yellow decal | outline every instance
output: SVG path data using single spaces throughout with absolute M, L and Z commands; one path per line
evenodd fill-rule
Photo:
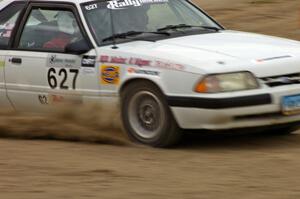
M 106 65 L 102 65 L 101 68 L 101 84 L 107 85 L 111 84 L 112 85 L 118 85 L 120 81 L 120 70 L 119 66 Z
M 0 68 L 3 67 L 5 67 L 5 61 L 2 61 L 1 59 L 0 64 Z

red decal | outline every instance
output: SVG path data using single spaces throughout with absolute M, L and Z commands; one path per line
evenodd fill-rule
M 109 62 L 109 58 L 111 57 L 104 55 L 102 56 L 100 56 L 100 62 Z
M 118 57 L 111 57 L 110 63 L 111 61 L 111 63 L 122 64 L 126 64 L 126 60 L 128 60 L 126 58 Z

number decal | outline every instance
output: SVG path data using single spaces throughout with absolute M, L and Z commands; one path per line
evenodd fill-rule
M 51 89 L 56 89 L 58 86 L 58 82 L 57 77 L 61 77 L 62 79 L 59 85 L 60 90 L 61 89 L 68 90 L 69 88 L 70 87 L 66 85 L 68 78 L 68 72 L 73 74 L 72 86 L 72 90 L 73 88 L 75 91 L 76 87 L 77 77 L 78 77 L 79 71 L 78 69 L 69 69 L 69 71 L 63 68 L 61 69 L 59 69 L 58 74 L 55 68 L 50 68 L 48 71 L 48 83 Z
M 68 77 L 66 69 L 61 69 L 59 72 L 59 76 L 63 76 L 62 83 L 61 81 L 60 87 L 61 89 L 68 90 L 69 88 L 69 87 L 65 85 L 65 81 L 66 82 Z
M 73 81 L 72 86 L 72 87 L 75 91 L 76 87 L 76 83 L 79 72 L 79 70 L 77 69 L 70 69 L 70 73 L 74 73 Z
M 57 87 L 57 81 L 55 76 L 56 72 L 57 71 L 53 68 L 50 68 L 48 72 L 48 83 L 51 88 L 54 89 Z

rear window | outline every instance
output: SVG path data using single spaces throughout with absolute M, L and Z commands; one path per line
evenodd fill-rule
M 19 16 L 21 12 L 25 5 L 25 2 L 17 2 L 13 3 L 4 8 L 0 13 L 0 48 L 6 48 L 8 45 L 11 38 L 11 35 L 16 23 Z

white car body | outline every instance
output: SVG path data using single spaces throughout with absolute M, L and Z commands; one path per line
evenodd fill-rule
M 62 99 L 79 101 L 84 104 L 94 103 L 105 104 L 109 102 L 113 108 L 118 107 L 120 91 L 125 84 L 136 79 L 144 79 L 152 82 L 158 86 L 167 98 L 172 112 L 179 126 L 183 129 L 205 129 L 212 130 L 267 126 L 278 124 L 284 124 L 296 122 L 300 122 L 300 116 L 296 114 L 286 115 L 282 114 L 282 100 L 284 96 L 300 95 L 300 84 L 288 84 L 272 87 L 266 85 L 262 78 L 273 77 L 273 80 L 283 81 L 288 74 L 299 74 L 299 83 L 300 83 L 300 43 L 296 41 L 261 35 L 227 30 L 222 30 L 218 33 L 193 35 L 179 37 L 161 40 L 156 42 L 136 41 L 118 44 L 118 48 L 113 50 L 112 45 L 98 47 L 88 27 L 80 6 L 85 1 L 75 0 L 52 0 L 44 2 L 67 2 L 72 3 L 76 6 L 84 28 L 94 48 L 84 55 L 87 56 L 94 56 L 96 62 L 94 67 L 85 68 L 80 65 L 83 55 L 76 55 L 59 53 L 43 52 L 21 51 L 13 49 L 0 50 L 0 62 L 3 66 L 0 70 L 0 101 L 1 105 L 19 110 L 44 111 L 49 109 L 48 103 Z M 194 91 L 195 84 L 208 74 L 214 74 L 231 72 L 248 71 L 255 75 L 260 85 L 260 89 L 210 94 L 198 93 Z M 56 59 L 75 60 L 77 66 L 71 66 L 79 69 L 79 73 L 76 90 L 51 89 L 47 81 L 47 72 L 51 56 L 56 56 Z M 100 83 L 103 76 L 101 68 L 103 66 L 118 66 L 120 75 L 117 84 Z M 15 57 L 22 57 L 22 64 L 15 64 L 10 61 Z M 14 1 L 13 0 L 0 2 L 0 9 Z M 71 79 L 67 79 L 66 84 L 71 84 Z

